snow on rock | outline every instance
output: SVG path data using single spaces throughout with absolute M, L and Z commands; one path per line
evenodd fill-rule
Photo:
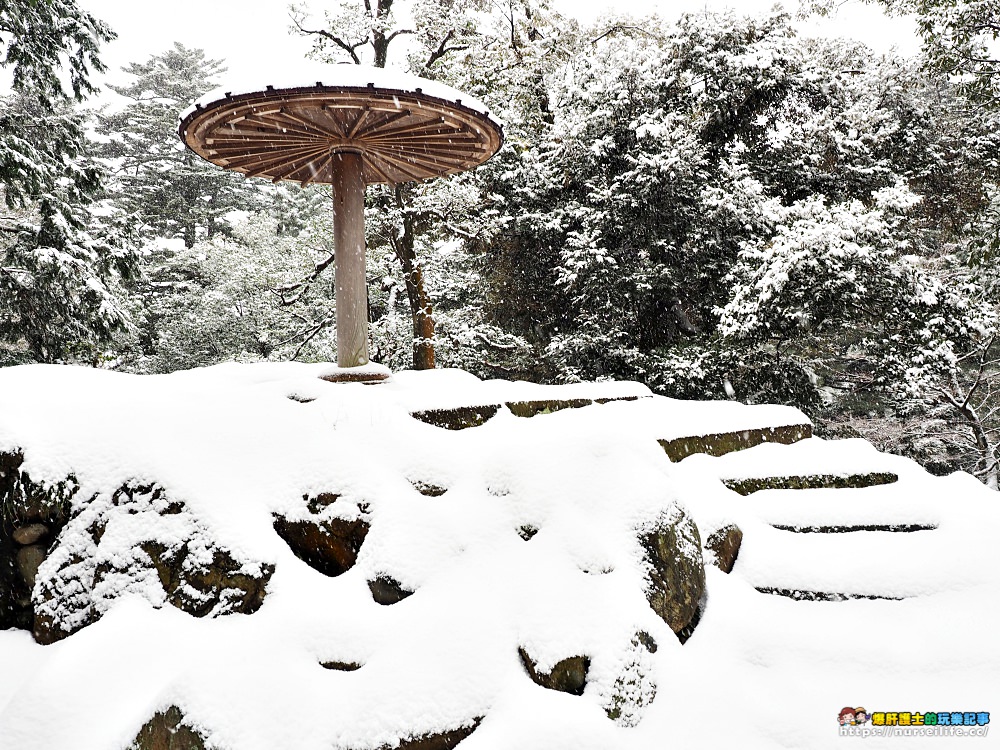
M 29 750 L 115 750 L 177 729 L 221 750 L 418 748 L 460 742 L 462 748 L 588 748 L 841 747 L 835 715 L 847 702 L 873 711 L 988 710 L 1000 661 L 1000 568 L 995 538 L 1000 519 L 996 495 L 965 475 L 932 478 L 911 462 L 879 454 L 859 441 L 759 445 L 719 457 L 694 455 L 672 464 L 657 440 L 809 423 L 794 409 L 671 401 L 633 384 L 600 383 L 561 388 L 478 380 L 457 371 L 396 373 L 380 385 L 322 381 L 329 364 L 223 365 L 164 376 L 131 376 L 82 368 L 37 366 L 0 369 L 0 557 L 37 546 L 44 554 L 31 590 L 11 593 L 38 616 L 55 618 L 65 638 L 43 646 L 0 608 L 0 746 Z M 474 429 L 446 430 L 410 416 L 423 408 L 578 398 L 592 403 L 523 419 L 506 407 Z M 845 473 L 891 471 L 898 482 L 861 489 L 766 489 L 741 497 L 723 479 Z M 702 564 L 701 542 L 730 527 L 744 534 L 730 573 Z M 58 513 L 28 515 L 28 498 L 56 498 Z M 841 600 L 795 601 L 791 592 L 835 593 Z M 910 532 L 845 529 L 922 527 Z

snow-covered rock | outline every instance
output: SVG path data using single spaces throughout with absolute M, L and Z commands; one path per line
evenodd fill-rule
M 37 366 L 0 369 L 0 559 L 0 707 L 0 745 L 27 750 L 110 750 L 177 737 L 221 750 L 432 748 L 589 748 L 840 747 L 835 714 L 846 701 L 877 710 L 984 709 L 1000 663 L 1000 563 L 993 541 L 1000 518 L 996 496 L 968 476 L 931 477 L 910 461 L 882 455 L 859 441 L 831 442 L 799 435 L 794 444 L 733 445 L 740 451 L 670 460 L 659 441 L 809 425 L 795 409 L 671 401 L 633 384 L 589 384 L 565 390 L 479 380 L 458 372 L 397 373 L 380 385 L 323 382 L 324 364 L 227 365 L 164 376 L 131 376 L 82 368 Z M 771 488 L 740 496 L 726 482 L 792 476 L 847 476 L 862 473 L 893 473 L 897 482 L 862 488 Z M 414 411 L 497 404 L 497 412 L 474 428 L 454 431 L 415 419 Z M 723 557 L 715 532 L 736 527 L 744 534 L 730 574 L 701 562 Z M 22 614 L 52 617 L 63 638 L 47 646 L 35 642 Z M 14 561 L 19 550 L 38 547 L 45 553 L 30 591 Z M 546 401 L 590 402 L 521 418 L 507 404 Z M 926 643 L 961 643 L 962 649 L 926 649 Z M 721 674 L 729 685 L 753 685 L 754 690 L 719 689 Z

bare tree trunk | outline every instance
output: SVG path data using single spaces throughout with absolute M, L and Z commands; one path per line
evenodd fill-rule
M 435 369 L 434 335 L 435 326 L 432 305 L 425 286 L 423 271 L 417 259 L 415 248 L 415 240 L 414 217 L 405 212 L 406 200 L 400 186 L 395 186 L 395 195 L 397 206 L 402 211 L 400 229 L 392 239 L 394 252 L 401 265 L 412 317 L 413 329 L 413 368 L 417 370 Z
M 978 469 L 985 483 L 990 489 L 997 490 L 1000 486 L 1000 468 L 997 461 L 996 448 L 991 442 L 987 433 L 976 411 L 967 405 L 956 407 L 973 434 L 978 454 Z
M 954 373 L 952 375 L 951 394 L 945 388 L 940 391 L 946 401 L 955 409 L 972 432 L 978 456 L 977 471 L 986 485 L 993 490 L 1000 490 L 1000 462 L 998 462 L 998 448 L 990 439 L 989 434 L 971 400 L 973 394 L 981 383 L 982 367 L 979 376 L 963 399 L 961 395 L 962 390 Z

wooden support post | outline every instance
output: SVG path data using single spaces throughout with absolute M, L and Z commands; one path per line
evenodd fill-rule
M 368 326 L 364 200 L 366 187 L 363 175 L 361 154 L 354 152 L 337 152 L 332 157 L 335 251 L 335 288 L 338 356 L 337 363 L 339 367 L 354 367 L 368 364 Z

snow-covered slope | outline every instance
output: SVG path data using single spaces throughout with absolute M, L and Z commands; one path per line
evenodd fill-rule
M 995 541 L 1000 522 L 998 497 L 966 475 L 932 478 L 910 461 L 878 453 L 861 441 L 766 444 L 720 456 L 694 455 L 672 464 L 657 441 L 806 423 L 789 408 L 670 401 L 633 384 L 592 384 L 563 389 L 478 380 L 459 372 L 400 373 L 381 385 L 323 382 L 323 365 L 228 365 L 164 376 L 131 376 L 87 369 L 38 366 L 0 370 L 0 453 L 24 455 L 20 470 L 42 485 L 73 480 L 78 486 L 58 543 L 37 571 L 36 600 L 74 549 L 95 587 L 82 611 L 95 622 L 49 645 L 38 645 L 28 630 L 0 630 L 0 748 L 106 750 L 126 747 L 153 714 L 176 705 L 211 747 L 248 750 L 393 747 L 419 737 L 463 728 L 462 750 L 522 748 L 841 748 L 836 714 L 846 704 L 874 711 L 989 711 L 1000 702 L 1000 555 Z M 709 566 L 699 621 L 685 644 L 649 605 L 650 567 L 640 540 L 644 528 L 690 514 L 705 538 L 730 523 L 743 530 L 743 543 L 732 574 Z M 360 548 L 341 574 L 324 573 L 295 554 L 276 528 L 311 518 L 366 526 Z M 171 588 L 148 564 L 183 542 L 190 559 L 227 560 L 229 582 L 255 576 L 267 584 L 261 600 L 237 601 L 238 582 L 213 599 L 195 577 Z M 535 684 L 519 651 L 544 673 L 568 657 L 587 657 L 586 684 L 580 695 Z M 742 479 L 880 476 L 872 487 L 732 490 Z M 499 408 L 482 426 L 452 431 L 410 417 L 421 410 L 491 404 Z M 522 419 L 504 403 L 558 399 L 603 402 Z M 401 601 L 379 604 L 375 581 L 388 582 Z M 866 747 L 904 747 L 919 740 L 867 738 Z M 205 608 L 200 618 L 169 604 L 178 596 Z

